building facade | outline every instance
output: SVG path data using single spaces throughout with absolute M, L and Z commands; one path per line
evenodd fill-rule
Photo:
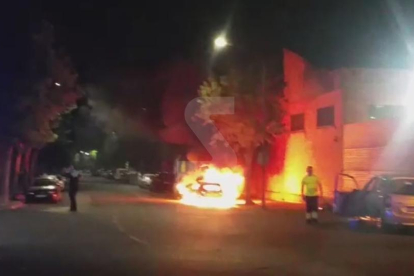
M 414 173 L 414 107 L 414 91 L 412 85 L 413 74 L 408 70 L 384 69 L 342 69 L 330 71 L 316 69 L 295 53 L 285 50 L 284 56 L 285 94 L 288 103 L 286 118 L 286 133 L 277 138 L 272 150 L 272 161 L 269 168 L 269 198 L 294 202 L 300 202 L 301 182 L 308 164 L 314 166 L 315 172 L 321 179 L 326 197 L 332 198 L 336 180 L 343 191 L 355 188 L 355 183 L 337 176 L 343 173 L 354 176 L 361 187 L 373 175 L 383 173 Z

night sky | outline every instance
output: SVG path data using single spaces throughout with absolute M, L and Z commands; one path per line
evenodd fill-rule
M 126 66 L 144 68 L 162 63 L 170 59 L 179 57 L 190 58 L 206 55 L 214 34 L 226 27 L 232 43 L 249 51 L 281 56 L 281 48 L 289 48 L 300 54 L 317 66 L 329 68 L 348 67 L 408 67 L 412 62 L 409 53 L 414 17 L 414 1 L 381 0 L 335 1 L 305 1 L 298 0 L 278 1 L 274 0 L 242 1 L 213 0 L 209 1 L 158 1 L 117 1 L 107 5 L 104 1 L 78 0 L 66 1 L 26 1 L 22 0 L 3 5 L 1 30 L 3 39 L 1 55 L 3 65 L 13 63 L 13 57 L 19 55 L 20 45 L 26 43 L 25 36 L 39 20 L 44 19 L 54 24 L 58 41 L 70 54 L 84 79 L 92 72 L 97 72 Z
M 411 68 L 414 61 L 409 51 L 413 48 L 414 0 L 308 0 L 227 0 L 113 1 L 109 4 L 105 1 L 82 0 L 60 1 L 42 1 L 16 0 L 3 3 L 0 9 L 0 96 L 11 91 L 10 87 L 25 75 L 21 73 L 30 63 L 30 35 L 39 30 L 42 19 L 54 24 L 58 49 L 63 47 L 71 57 L 79 74 L 81 83 L 85 87 L 92 83 L 105 87 L 104 81 L 112 81 L 114 86 L 98 91 L 104 106 L 111 104 L 105 115 L 111 114 L 110 110 L 120 110 L 123 116 L 135 118 L 144 112 L 143 120 L 148 120 L 151 129 L 163 126 L 162 98 L 166 88 L 154 77 L 172 62 L 185 60 L 199 65 L 210 55 L 213 37 L 225 29 L 232 46 L 225 51 L 238 52 L 241 59 L 245 55 L 276 59 L 281 70 L 282 48 L 288 48 L 298 53 L 317 67 L 326 68 L 356 67 Z M 185 85 L 175 87 L 170 84 L 166 90 L 175 91 L 185 90 Z M 141 89 L 142 83 L 150 83 L 152 89 Z M 138 133 L 146 128 L 130 128 Z M 182 82 L 188 82 L 185 75 Z M 93 108 L 95 114 L 99 108 Z M 122 117 L 120 121 L 127 121 Z

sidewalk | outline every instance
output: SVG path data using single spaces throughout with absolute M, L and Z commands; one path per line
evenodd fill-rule
M 5 210 L 14 210 L 19 209 L 24 207 L 25 205 L 23 202 L 19 201 L 10 201 L 9 203 L 5 204 L 0 204 L 0 211 Z
M 266 203 L 266 208 L 269 209 L 277 209 L 296 210 L 304 210 L 305 208 L 305 207 L 304 203 L 294 203 L 278 201 L 267 200 Z M 260 206 L 262 206 L 262 202 L 259 200 L 255 201 L 254 202 Z

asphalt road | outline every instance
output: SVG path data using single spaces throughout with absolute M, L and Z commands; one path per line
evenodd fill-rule
M 33 204 L 18 210 L 0 211 L 0 275 L 66 275 L 70 276 L 87 275 L 135 275 L 338 275 L 413 275 L 414 236 L 409 234 L 384 234 L 376 231 L 358 232 L 349 230 L 344 223 L 336 219 L 328 213 L 323 213 L 319 226 L 309 226 L 304 223 L 303 214 L 299 211 L 283 209 L 262 210 L 256 207 L 216 210 L 199 209 L 181 205 L 171 200 L 159 199 L 136 187 L 115 184 L 91 178 L 83 182 L 79 199 L 80 211 L 75 214 L 68 212 L 67 201 L 57 205 L 49 204 Z

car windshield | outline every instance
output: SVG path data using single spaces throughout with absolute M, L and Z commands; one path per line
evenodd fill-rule
M 55 185 L 55 182 L 54 181 L 50 179 L 43 178 L 41 179 L 36 179 L 34 183 L 34 186 L 38 187 L 41 186 L 46 186 Z
M 392 183 L 392 192 L 393 194 L 402 195 L 413 195 L 414 197 L 414 179 L 396 179 L 391 181 Z

